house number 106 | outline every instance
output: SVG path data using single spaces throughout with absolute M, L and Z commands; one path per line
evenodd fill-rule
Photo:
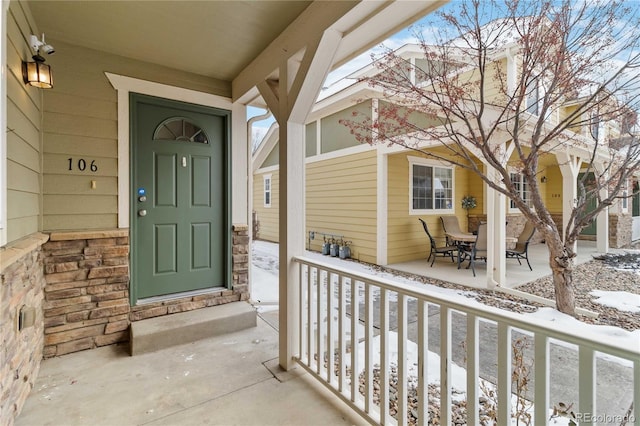
M 98 168 L 96 162 L 95 164 L 95 160 L 91 160 L 91 161 L 88 166 L 87 164 L 87 160 L 86 160 L 82 158 L 77 161 L 77 169 L 81 171 L 86 171 L 88 167 L 91 172 L 97 172 Z M 74 162 L 73 158 L 68 158 L 69 165 L 68 170 L 73 170 Z

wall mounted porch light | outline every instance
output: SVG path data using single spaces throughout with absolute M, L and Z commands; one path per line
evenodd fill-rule
M 35 51 L 35 55 L 32 56 L 33 62 L 22 62 L 23 80 L 25 84 L 41 88 L 53 88 L 53 79 L 51 69 L 49 65 L 45 64 L 45 59 L 40 54 L 40 50 L 48 54 L 53 54 L 56 50 L 50 45 L 44 43 L 44 34 L 43 33 L 41 42 L 35 35 L 30 35 L 30 46 Z
M 545 183 L 547 182 L 547 178 L 546 176 L 542 176 L 541 181 L 540 179 L 541 183 Z

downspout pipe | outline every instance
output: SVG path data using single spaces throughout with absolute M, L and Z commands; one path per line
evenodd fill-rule
M 247 133 L 248 137 L 247 142 L 247 188 L 248 186 L 247 193 L 248 223 L 248 235 L 250 239 L 250 247 L 253 240 L 253 166 L 252 162 L 253 158 L 253 125 L 255 122 L 264 120 L 270 118 L 272 114 L 268 107 L 265 113 L 257 116 L 251 117 L 247 122 Z M 251 281 L 252 250 L 250 248 L 247 254 L 248 258 L 248 267 L 247 278 L 250 285 L 249 289 L 250 299 L 252 294 Z

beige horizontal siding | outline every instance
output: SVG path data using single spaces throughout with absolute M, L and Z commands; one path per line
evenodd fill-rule
M 442 243 L 444 235 L 440 221 L 440 212 L 427 215 L 409 215 L 409 165 L 408 156 L 415 156 L 416 154 L 402 153 L 388 156 L 388 199 L 387 260 L 389 264 L 398 263 L 418 259 L 427 258 L 429 253 L 429 241 L 418 218 L 425 220 L 431 233 Z M 466 211 L 461 208 L 461 200 L 463 196 L 469 194 L 469 173 L 463 169 L 457 167 L 454 172 L 454 197 L 453 202 L 455 214 L 458 218 L 461 229 L 466 230 L 467 225 Z M 483 195 L 473 194 L 477 198 Z
M 13 178 L 10 188 L 16 190 L 36 194 L 38 194 L 40 189 L 40 180 L 38 172 L 30 169 L 19 163 L 17 163 L 12 160 L 7 160 L 7 174 Z
M 7 182 L 7 242 L 11 242 L 40 230 L 41 210 L 41 130 L 42 90 L 37 88 L 25 85 L 22 80 L 22 60 L 30 60 L 32 53 L 26 39 L 32 32 L 29 22 L 20 3 L 11 1 L 7 15 L 7 39 L 6 48 L 7 72 L 7 160 L 6 164 Z
M 353 258 L 372 263 L 376 261 L 377 210 L 376 151 L 368 151 L 363 153 L 348 155 L 307 164 L 306 191 L 306 229 L 343 236 L 345 240 L 351 241 L 351 252 Z M 323 240 L 318 235 L 310 247 L 315 250 L 320 250 Z
M 279 175 L 277 170 L 272 172 L 254 174 L 253 181 L 253 209 L 256 213 L 260 226 L 257 238 L 268 241 L 279 242 Z M 264 176 L 271 174 L 271 207 L 264 207 Z
M 40 132 L 37 124 L 39 119 L 36 117 L 27 117 L 22 110 L 14 103 L 12 99 L 9 99 L 7 103 L 7 119 L 9 131 L 17 135 L 26 143 L 40 152 Z
M 117 158 L 112 158 L 92 156 L 89 154 L 84 155 L 82 154 L 52 154 L 44 153 L 44 172 L 47 177 L 50 175 L 71 175 L 76 176 L 80 179 L 90 179 L 96 176 L 117 176 Z M 78 167 L 78 161 L 84 158 L 86 165 L 86 169 L 82 172 Z M 90 165 L 93 160 L 97 168 L 96 172 L 90 171 Z M 69 170 L 69 158 L 72 158 L 72 170 Z M 88 147 L 85 152 L 90 150 Z
M 80 136 L 45 133 L 47 143 L 44 147 L 44 152 L 52 154 L 64 154 L 67 158 L 72 155 L 79 155 L 90 154 L 97 157 L 102 157 L 117 158 L 117 138 L 100 138 Z
M 43 227 L 46 229 L 52 229 L 54 226 L 60 230 L 76 230 L 81 229 L 85 230 L 90 229 L 104 229 L 117 228 L 117 215 L 113 214 L 89 214 L 71 215 L 67 214 L 61 215 L 51 214 L 44 217 Z
M 376 154 L 374 150 L 363 153 L 349 155 L 308 163 L 306 167 L 306 230 L 342 236 L 344 240 L 351 242 L 352 257 L 362 261 L 374 263 L 376 259 L 377 214 L 376 209 L 377 198 L 376 193 Z M 278 242 L 278 223 L 279 177 L 277 171 L 258 173 L 254 174 L 253 202 L 260 221 L 260 229 L 259 238 Z M 272 175 L 272 208 L 263 207 L 263 177 L 266 173 Z M 322 235 L 317 234 L 315 239 L 310 242 L 310 249 L 320 252 L 323 241 Z
M 14 133 L 12 132 L 7 135 L 7 157 L 13 161 L 37 173 L 41 172 L 41 161 L 40 152 L 35 148 L 29 144 L 26 143 Z
M 108 195 L 80 195 L 76 194 L 70 195 L 59 195 L 47 194 L 43 196 L 44 209 L 53 215 L 70 214 L 76 215 L 87 214 L 95 214 L 94 211 L 98 211 L 108 213 L 117 213 L 117 197 Z
M 113 176 L 92 176 L 85 179 L 79 179 L 75 176 L 69 175 L 50 175 L 43 184 L 44 192 L 50 195 L 117 195 L 118 191 L 117 181 L 117 177 Z M 95 189 L 91 188 L 91 181 L 95 181 Z
M 18 219 L 22 217 L 37 217 L 38 215 L 33 213 L 39 211 L 39 202 L 40 204 L 39 194 L 35 193 L 16 190 L 12 189 L 7 189 L 7 198 L 12 201 L 7 206 L 7 217 L 9 220 L 14 219 Z
M 8 217 L 7 224 L 8 231 L 7 234 L 7 239 L 9 242 L 17 240 L 27 235 L 32 234 L 34 229 L 38 229 L 39 225 L 40 217 L 37 215 L 30 216 L 25 216 L 18 218 L 14 218 Z M 9 200 L 9 193 L 8 198 Z

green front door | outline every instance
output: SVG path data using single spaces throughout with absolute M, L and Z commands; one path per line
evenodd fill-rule
M 139 95 L 132 95 L 132 149 L 131 225 L 132 229 L 132 301 L 153 297 L 226 286 L 228 249 L 227 212 L 228 201 L 227 178 L 228 112 Z

